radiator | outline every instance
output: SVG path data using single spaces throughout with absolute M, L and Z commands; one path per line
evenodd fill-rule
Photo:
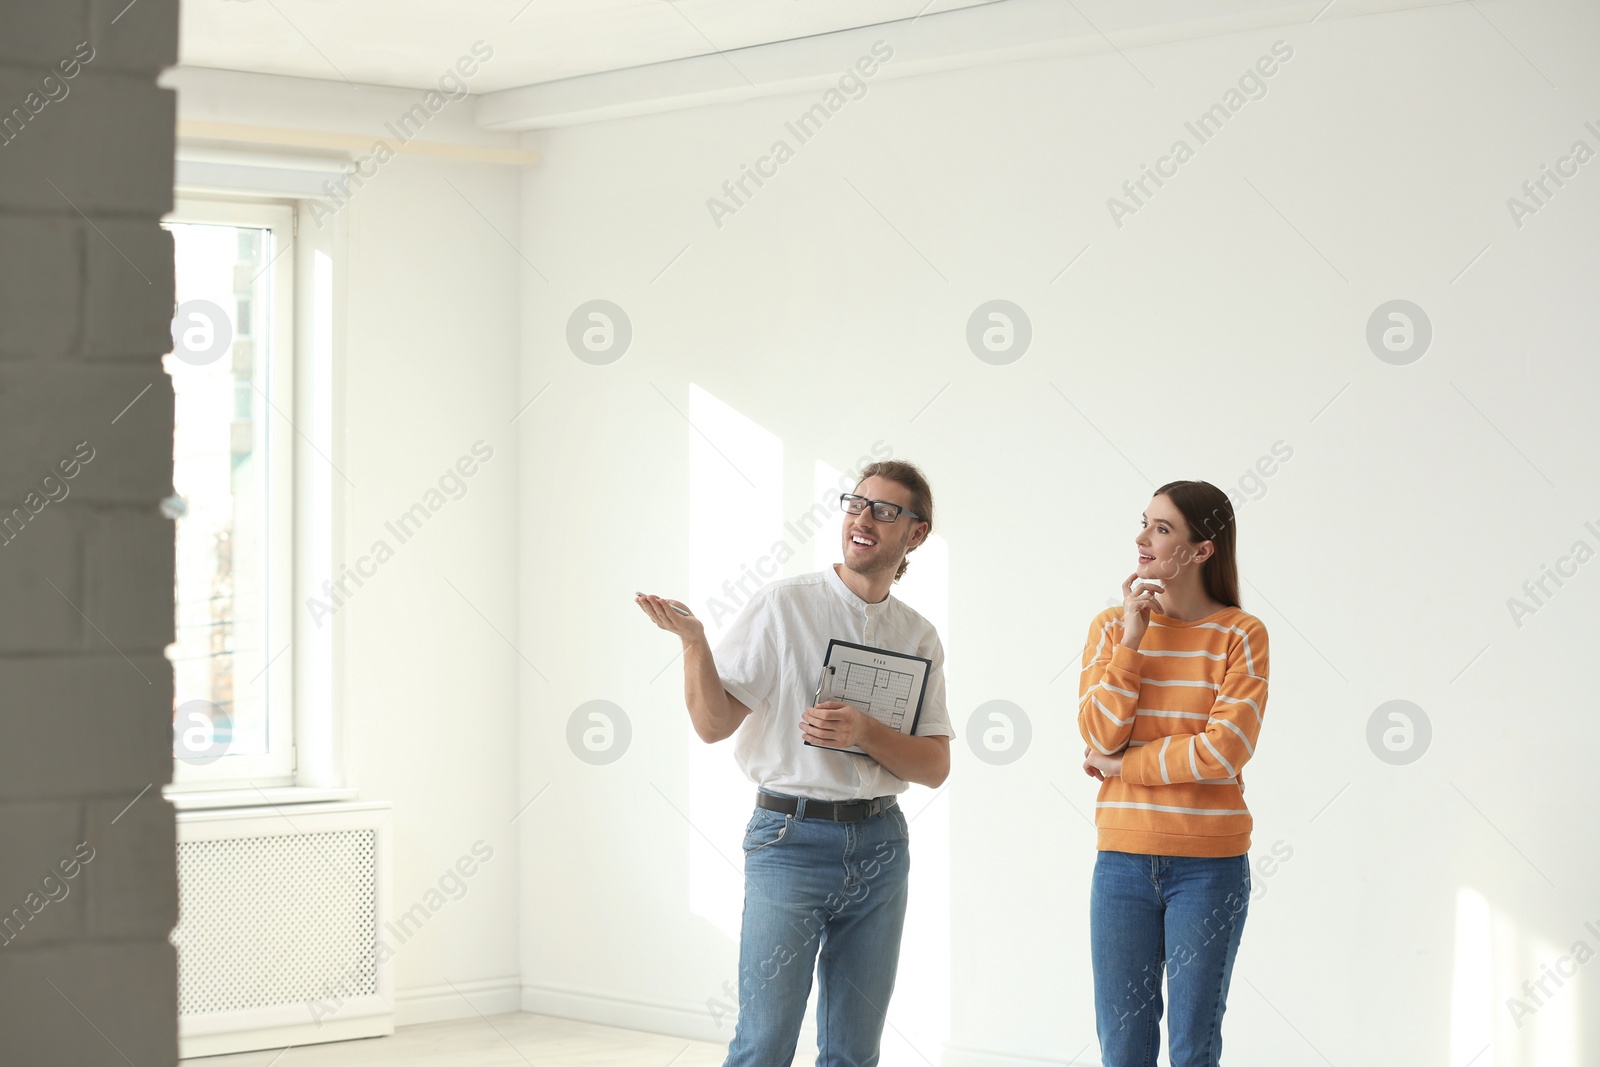
M 387 803 L 325 803 L 180 812 L 177 816 L 177 862 L 180 915 L 170 938 L 177 949 L 180 1054 L 184 1058 L 390 1034 L 394 1029 L 392 968 L 377 934 L 389 910 L 390 810 Z

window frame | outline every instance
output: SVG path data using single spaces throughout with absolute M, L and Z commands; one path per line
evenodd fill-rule
M 180 194 L 162 223 L 235 226 L 270 230 L 272 237 L 272 258 L 268 264 L 270 301 L 266 378 L 271 402 L 262 404 L 259 416 L 265 423 L 267 461 L 263 489 L 266 495 L 265 586 L 262 599 L 266 617 L 263 633 L 268 661 L 263 669 L 268 681 L 266 707 L 271 748 L 265 756 L 226 755 L 208 764 L 195 764 L 173 756 L 173 779 L 163 790 L 169 795 L 224 790 L 255 790 L 295 785 L 297 762 L 295 699 L 296 677 L 294 600 L 297 560 L 294 403 L 298 361 L 295 324 L 296 283 L 294 246 L 297 222 L 297 205 L 281 200 L 214 199 Z M 256 681 L 235 679 L 236 689 Z

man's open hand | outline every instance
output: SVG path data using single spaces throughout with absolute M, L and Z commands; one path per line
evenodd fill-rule
M 634 600 L 649 618 L 660 628 L 676 635 L 686 644 L 704 639 L 704 628 L 700 620 L 691 614 L 685 615 L 673 610 L 673 603 L 687 611 L 686 605 L 653 595 L 639 595 Z

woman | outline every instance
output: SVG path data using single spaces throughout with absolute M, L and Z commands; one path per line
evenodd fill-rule
M 1091 890 L 1091 942 L 1098 1033 L 1105 1067 L 1154 1067 L 1160 1043 L 1158 1026 L 1165 1004 L 1171 1067 L 1209 1067 L 1220 1063 L 1221 1020 L 1251 890 L 1247 853 L 1253 821 L 1243 801 L 1242 767 L 1254 754 L 1266 703 L 1268 667 L 1267 633 L 1261 621 L 1239 609 L 1235 517 L 1226 494 L 1207 482 L 1178 481 L 1159 487 L 1140 521 L 1137 570 L 1123 584 L 1123 605 L 1105 610 L 1092 621 L 1083 655 L 1078 724 L 1086 742 L 1084 771 L 1103 782 L 1097 801 L 1098 853 Z

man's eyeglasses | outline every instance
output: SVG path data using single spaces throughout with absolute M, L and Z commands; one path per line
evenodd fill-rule
M 841 510 L 849 514 L 860 515 L 870 507 L 873 518 L 879 522 L 894 523 L 902 513 L 917 521 L 922 521 L 923 517 L 912 512 L 900 505 L 891 502 L 871 500 L 861 496 L 852 494 L 841 494 L 840 501 Z

